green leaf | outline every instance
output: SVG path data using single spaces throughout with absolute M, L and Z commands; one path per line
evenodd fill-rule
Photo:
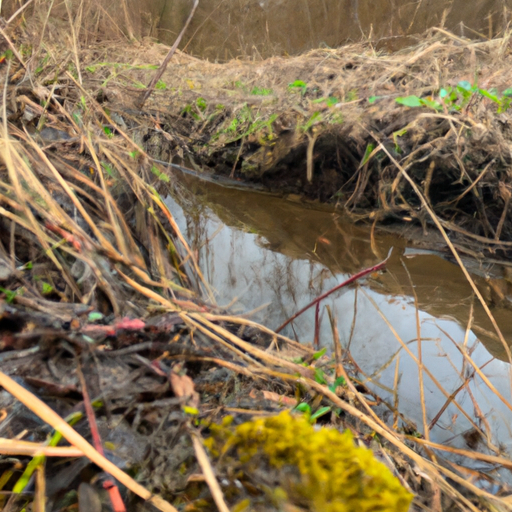
M 196 104 L 200 111 L 202 112 L 206 110 L 207 106 L 207 102 L 204 97 L 200 97 L 196 100 Z
M 443 88 L 441 88 L 439 92 L 439 96 L 443 99 L 449 95 L 450 93 L 447 89 Z
M 337 378 L 333 384 L 334 385 L 329 386 L 329 390 L 334 393 L 335 393 L 337 387 L 342 386 L 346 386 L 347 383 L 345 378 L 342 376 L 341 376 Z
M 371 96 L 368 98 L 368 102 L 371 104 L 375 103 L 377 100 L 381 99 L 381 96 Z
M 512 97 L 512 88 L 508 88 L 502 92 L 502 95 L 506 97 Z
M 423 106 L 423 104 L 421 100 L 422 99 L 417 96 L 411 96 L 413 95 L 405 97 L 400 97 L 396 98 L 396 102 L 402 105 L 409 107 L 419 107 Z
M 114 135 L 112 131 L 108 126 L 104 126 L 103 129 L 104 132 L 110 140 L 111 137 L 112 139 Z
M 168 183 L 170 182 L 170 178 L 165 174 L 160 171 L 157 167 L 153 165 L 151 169 L 151 172 L 159 179 L 164 182 Z
M 361 163 L 361 166 L 364 166 L 368 161 L 370 157 L 370 156 L 375 148 L 375 146 L 373 143 L 369 143 L 367 146 L 363 159 Z
M 287 86 L 290 91 L 299 91 L 303 95 L 306 93 L 307 89 L 307 85 L 304 81 L 300 80 L 295 80 L 295 81 L 291 83 Z
M 273 90 L 268 88 L 254 87 L 251 92 L 250 94 L 253 95 L 260 95 L 265 96 L 273 94 Z
M 53 286 L 50 284 L 46 282 L 43 282 L 42 285 L 42 293 L 45 295 L 52 293 L 54 290 Z
M 439 102 L 425 98 L 422 98 L 421 100 L 422 104 L 428 107 L 438 111 L 442 110 L 442 106 Z
M 88 316 L 88 321 L 90 322 L 94 322 L 100 320 L 101 320 L 105 317 L 104 316 L 102 313 L 95 311 L 91 312 L 90 312 Z
M 0 287 L 0 292 L 4 294 L 5 296 L 5 301 L 8 303 L 12 303 L 17 294 L 17 292 L 15 291 L 8 290 L 4 288 Z
M 298 404 L 295 408 L 296 411 L 305 413 L 310 414 L 311 412 L 311 408 L 309 404 L 305 402 L 301 402 L 303 403 Z
M 483 96 L 489 99 L 494 102 L 499 104 L 500 102 L 499 98 L 494 94 L 492 92 L 485 89 L 478 89 L 478 92 Z
M 324 415 L 330 412 L 332 408 L 331 406 L 325 406 L 321 408 L 320 408 L 311 415 L 310 420 L 312 422 Z
M 303 126 L 302 128 L 304 132 L 306 132 L 315 124 L 323 120 L 323 118 L 322 114 L 318 111 L 315 111 L 308 120 Z
M 317 360 L 321 357 L 326 353 L 327 349 L 326 346 L 319 351 L 314 353 L 313 357 L 316 361 Z
M 323 370 L 316 368 L 314 377 L 316 382 L 320 384 L 326 385 L 327 383 Z
M 469 81 L 465 80 L 461 81 L 457 84 L 457 87 L 463 89 L 467 91 L 472 91 L 473 89 L 473 88 Z

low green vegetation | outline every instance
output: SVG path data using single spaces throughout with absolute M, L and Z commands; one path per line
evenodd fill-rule
M 421 107 L 425 106 L 440 112 L 441 111 L 455 112 L 467 109 L 470 105 L 478 96 L 489 99 L 498 106 L 498 113 L 505 112 L 510 107 L 512 100 L 512 88 L 509 88 L 499 93 L 496 88 L 486 89 L 480 88 L 477 84 L 472 85 L 467 81 L 461 81 L 455 86 L 450 86 L 439 89 L 438 100 L 430 97 L 425 98 L 414 95 L 396 98 L 396 103 L 409 107 Z

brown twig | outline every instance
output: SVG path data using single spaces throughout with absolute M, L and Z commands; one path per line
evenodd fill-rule
M 145 90 L 137 104 L 138 107 L 142 109 L 145 103 L 153 91 L 156 84 L 163 74 L 169 62 L 173 56 L 183 36 L 191 21 L 200 0 L 194 0 L 193 6 L 189 16 L 184 26 L 173 45 L 169 51 L 163 62 L 148 86 L 146 90 Z

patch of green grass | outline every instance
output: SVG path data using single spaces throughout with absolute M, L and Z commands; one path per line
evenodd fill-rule
M 295 81 L 288 84 L 288 90 L 292 92 L 299 92 L 303 97 L 307 91 L 308 88 L 307 83 L 301 80 L 295 80 Z
M 254 95 L 267 96 L 273 94 L 273 90 L 268 88 L 254 87 L 251 91 L 250 95 Z
M 425 106 L 439 112 L 441 111 L 456 112 L 465 109 L 476 96 L 480 96 L 488 99 L 497 104 L 498 108 L 497 113 L 502 113 L 509 109 L 512 101 L 512 88 L 509 88 L 500 93 L 495 88 L 487 89 L 480 88 L 476 83 L 472 85 L 467 81 L 461 81 L 455 86 L 442 87 L 439 91 L 439 101 L 429 98 L 424 98 L 413 95 L 396 98 L 396 103 L 413 108 Z

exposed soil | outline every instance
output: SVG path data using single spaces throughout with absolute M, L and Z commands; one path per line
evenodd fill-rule
M 268 190 L 302 195 L 313 200 L 334 203 L 357 219 L 384 222 L 413 219 L 425 229 L 433 225 L 425 204 L 430 205 L 444 227 L 470 247 L 507 257 L 511 247 L 510 178 L 511 117 L 506 96 L 501 96 L 511 83 L 509 38 L 480 42 L 468 41 L 435 29 L 414 47 L 391 55 L 376 51 L 368 44 L 349 45 L 338 50 L 317 50 L 299 57 L 270 59 L 260 62 L 236 61 L 218 65 L 178 53 L 142 112 L 135 105 L 140 94 L 134 83 L 148 83 L 148 72 L 132 66 L 160 63 L 167 50 L 164 46 L 145 44 L 130 47 L 115 45 L 84 52 L 83 84 L 91 96 L 100 99 L 114 125 L 128 133 L 158 161 L 192 161 L 197 170 L 264 186 Z M 464 102 L 459 92 L 451 104 L 439 98 L 441 88 L 455 87 L 462 81 L 478 85 L 485 93 L 475 92 Z M 442 104 L 440 112 L 427 106 L 412 108 L 396 103 L 397 98 L 412 96 Z M 397 166 L 407 173 L 424 196 L 422 200 Z M 20 94 L 17 87 L 10 94 Z

